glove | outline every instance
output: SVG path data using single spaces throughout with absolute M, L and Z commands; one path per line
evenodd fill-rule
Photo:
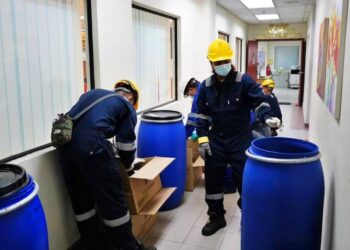
M 212 153 L 208 142 L 204 142 L 206 143 L 201 143 L 199 146 L 199 152 L 202 159 L 205 160 L 206 155 L 207 153 L 210 157 L 212 154 Z
M 279 128 L 281 126 L 281 122 L 280 119 L 279 119 L 275 117 L 267 119 L 266 118 L 265 123 L 271 128 Z

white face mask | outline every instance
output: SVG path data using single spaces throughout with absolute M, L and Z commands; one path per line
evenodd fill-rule
M 214 66 L 214 71 L 219 75 L 224 77 L 228 75 L 228 74 L 231 70 L 231 63 L 226 63 L 228 64 L 223 64 L 216 66 Z

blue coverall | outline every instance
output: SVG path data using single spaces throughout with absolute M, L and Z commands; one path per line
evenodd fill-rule
M 185 126 L 186 132 L 186 138 L 190 137 L 195 129 L 196 129 L 197 123 L 197 116 L 198 110 L 197 106 L 198 96 L 200 89 L 200 85 L 198 85 L 197 90 L 193 98 L 192 106 L 191 107 L 191 111 L 188 115 L 187 121 Z M 236 186 L 235 186 L 233 181 L 232 180 L 232 172 L 231 167 L 227 167 L 225 171 L 224 182 L 224 188 L 226 192 L 231 193 L 236 192 Z
M 187 121 L 185 126 L 186 132 L 186 138 L 190 137 L 195 129 L 197 124 L 197 110 L 198 112 L 197 104 L 198 94 L 200 89 L 200 85 L 198 85 L 197 90 L 193 98 L 192 106 L 191 107 L 191 111 L 188 115 Z
M 257 108 L 254 113 L 254 120 L 252 125 L 253 127 L 253 133 L 254 139 L 269 137 L 273 134 L 270 132 L 278 129 L 273 129 L 267 126 L 263 121 L 264 110 L 261 112 L 259 108 Z M 269 105 L 271 110 L 271 115 L 280 119 L 280 120 L 282 124 L 282 115 L 278 101 L 277 97 L 272 93 L 267 95 L 266 96 L 266 101 Z M 277 135 L 277 132 L 275 132 L 275 135 Z
M 199 138 L 204 137 L 208 137 L 210 147 L 212 152 L 212 156 L 206 156 L 205 165 L 205 178 L 206 202 L 209 208 L 208 214 L 213 213 L 220 216 L 225 213 L 223 202 L 224 194 L 223 190 L 224 176 L 226 165 L 230 164 L 232 168 L 232 178 L 237 187 L 240 194 L 242 193 L 242 178 L 244 166 L 246 159 L 245 151 L 249 146 L 252 139 L 252 135 L 250 121 L 250 110 L 254 109 L 266 99 L 258 85 L 247 75 L 232 70 L 221 83 L 214 74 L 202 83 L 198 98 L 198 109 L 197 130 Z M 265 120 L 270 114 L 270 108 L 265 104 Z M 238 206 L 241 207 L 241 197 L 238 201 Z
M 99 228 L 99 223 L 95 208 L 97 206 L 107 230 L 111 236 L 112 244 L 119 249 L 137 249 L 138 243 L 132 233 L 130 216 L 123 192 L 119 161 L 115 157 L 112 145 L 107 139 L 115 136 L 119 155 L 124 167 L 129 168 L 133 163 L 135 152 L 135 137 L 134 129 L 137 121 L 135 109 L 123 96 L 112 96 L 95 105 L 73 124 L 72 142 L 58 149 L 65 182 L 68 189 L 79 231 L 83 240 L 86 244 L 88 249 L 108 249 L 106 242 Z M 68 113 L 73 117 L 94 101 L 103 96 L 114 92 L 106 90 L 97 89 L 84 93 Z

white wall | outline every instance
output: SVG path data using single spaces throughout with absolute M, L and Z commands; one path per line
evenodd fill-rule
M 330 249 L 341 250 L 350 249 L 349 230 L 350 232 L 350 168 L 349 164 L 350 132 L 349 128 L 350 120 L 350 84 L 350 71 L 346 68 L 350 63 L 350 19 L 348 13 L 347 24 L 346 39 L 343 84 L 340 121 L 338 123 L 330 113 L 316 92 L 317 67 L 317 63 L 312 63 L 312 74 L 310 124 L 309 139 L 317 144 L 320 148 L 322 155 L 321 159 L 324 172 L 326 188 L 324 208 L 323 233 L 323 244 L 322 249 Z M 320 24 L 325 17 L 329 17 L 333 0 L 318 0 L 316 6 L 314 43 L 313 62 L 317 62 Z
M 232 48 L 235 52 L 237 51 L 236 46 L 236 38 L 242 39 L 242 72 L 245 72 L 246 64 L 246 49 L 248 29 L 248 25 L 244 22 L 235 16 L 220 5 L 217 5 L 216 10 L 216 28 L 215 32 L 221 31 L 230 35 L 230 44 Z M 234 63 L 234 58 L 233 61 Z
M 304 123 L 307 124 L 309 123 L 310 115 L 310 104 L 312 85 L 312 70 L 314 55 L 314 50 L 317 46 L 315 43 L 314 32 L 315 34 L 315 7 L 312 7 L 310 15 L 308 21 L 307 35 L 306 42 L 306 52 L 305 61 L 304 90 L 303 107 Z

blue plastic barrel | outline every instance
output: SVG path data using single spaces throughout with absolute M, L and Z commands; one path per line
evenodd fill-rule
M 315 144 L 305 141 L 291 138 L 271 137 L 254 140 L 251 146 L 246 152 L 248 158 L 246 162 L 243 178 L 242 229 L 241 240 L 242 250 L 270 250 L 274 249 L 283 250 L 319 250 L 321 243 L 322 221 L 324 193 L 324 181 L 319 150 Z
M 38 250 L 49 250 L 48 239 L 48 235 L 46 221 L 43 209 L 37 193 L 39 188 L 38 186 L 29 175 L 27 175 L 24 169 L 18 166 L 9 164 L 0 164 L 0 249 L 9 250 L 15 249 Z
M 176 207 L 180 205 L 184 194 L 186 177 L 186 134 L 182 119 L 182 115 L 180 112 L 168 110 L 157 110 L 142 113 L 138 136 L 138 140 L 137 153 L 140 158 L 157 156 L 166 157 L 172 157 L 176 159 L 161 173 L 161 179 L 163 187 L 177 187 L 176 191 L 172 194 L 162 207 L 161 210 L 168 210 Z

